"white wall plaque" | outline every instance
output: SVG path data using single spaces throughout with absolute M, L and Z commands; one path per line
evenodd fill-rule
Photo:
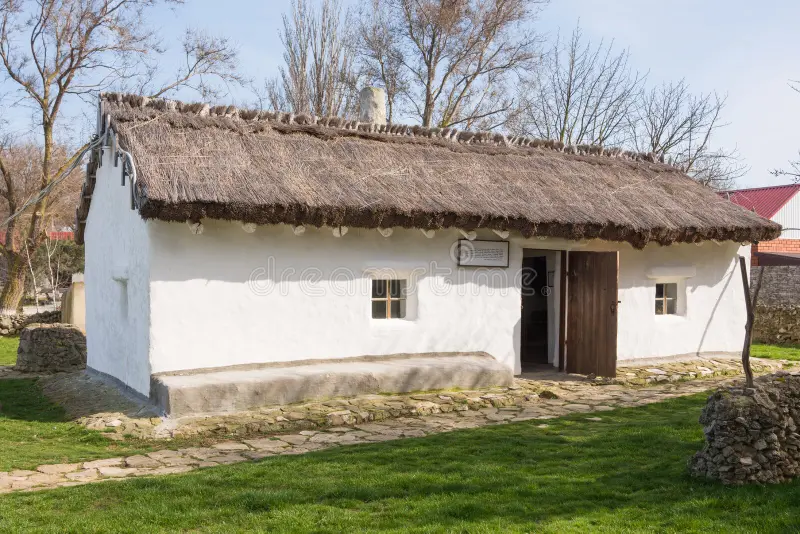
M 463 239 L 459 240 L 458 253 L 458 266 L 489 267 L 509 267 L 509 241 L 471 241 Z

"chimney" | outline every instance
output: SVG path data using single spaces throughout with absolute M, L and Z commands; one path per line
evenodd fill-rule
M 384 89 L 373 87 L 364 87 L 360 92 L 359 118 L 359 122 L 366 123 L 373 123 L 379 125 L 386 125 L 386 108 L 385 101 L 386 97 Z

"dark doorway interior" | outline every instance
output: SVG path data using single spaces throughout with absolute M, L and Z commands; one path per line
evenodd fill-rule
M 546 256 L 523 258 L 522 295 L 521 350 L 521 365 L 523 371 L 529 370 L 539 365 L 548 363 L 548 298 L 542 291 L 547 285 L 547 269 Z

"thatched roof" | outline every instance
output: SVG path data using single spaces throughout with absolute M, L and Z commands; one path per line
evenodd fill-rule
M 652 241 L 664 244 L 710 240 L 758 241 L 778 237 L 780 227 L 723 199 L 675 169 L 646 156 L 594 147 L 565 147 L 557 143 L 491 134 L 401 126 L 379 127 L 331 118 L 247 111 L 109 93 L 101 98 L 102 124 L 116 131 L 119 146 L 131 153 L 136 166 L 135 205 L 143 218 L 179 221 L 213 218 L 264 224 L 284 223 L 323 226 L 489 229 L 519 231 L 522 235 L 626 241 L 639 248 Z M 78 208 L 79 231 L 88 212 L 88 201 Z M 90 197 L 94 182 L 89 175 L 84 197 Z

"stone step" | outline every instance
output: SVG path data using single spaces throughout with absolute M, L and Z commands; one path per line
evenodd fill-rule
M 447 356 L 419 356 L 378 359 L 312 363 L 290 366 L 213 370 L 180 374 L 174 373 L 155 375 L 151 378 L 151 399 L 167 414 L 176 417 L 194 414 L 236 412 L 269 405 L 284 405 L 307 401 L 383 393 L 400 393 L 446 389 L 474 389 L 495 386 L 510 386 L 513 382 L 512 371 L 489 355 L 471 354 Z

